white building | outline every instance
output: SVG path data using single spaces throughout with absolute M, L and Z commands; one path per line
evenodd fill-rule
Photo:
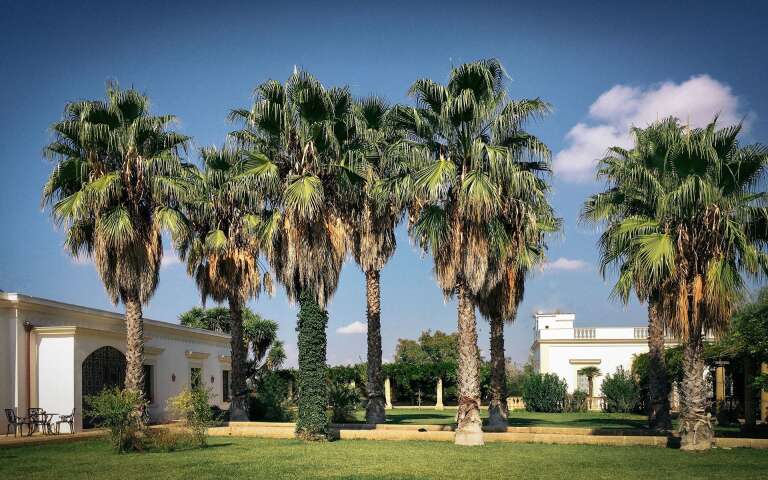
M 38 407 L 52 413 L 69 414 L 74 408 L 76 430 L 83 427 L 83 396 L 97 393 L 106 387 L 122 386 L 125 373 L 125 323 L 121 314 L 12 293 L 0 293 L 0 409 L 13 408 L 24 417 L 29 407 Z M 231 358 L 229 335 L 145 319 L 145 386 L 150 404 L 149 411 L 153 421 L 161 422 L 171 418 L 166 406 L 167 400 L 195 381 L 201 381 L 213 394 L 212 403 L 224 409 L 228 408 L 228 382 Z M 7 422 L 4 413 L 0 422 L 0 432 L 4 433 Z M 85 426 L 90 422 L 86 417 Z
M 648 327 L 604 327 L 578 328 L 574 327 L 575 313 L 541 313 L 534 315 L 535 322 L 534 340 L 532 349 L 535 369 L 541 373 L 553 373 L 566 380 L 570 394 L 576 389 L 588 391 L 588 379 L 577 371 L 590 365 L 600 369 L 600 375 L 593 379 L 594 396 L 599 396 L 601 384 L 606 374 L 612 374 L 620 367 L 629 371 L 635 356 L 648 352 Z

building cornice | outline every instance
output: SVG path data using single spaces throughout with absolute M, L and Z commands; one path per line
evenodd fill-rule
M 575 344 L 607 344 L 618 345 L 627 344 L 632 345 L 643 344 L 647 344 L 647 339 L 538 339 L 534 341 L 534 345 L 539 344 L 566 344 L 570 345 Z
M 207 359 L 210 355 L 209 353 L 205 352 L 197 352 L 189 350 L 187 350 L 186 352 L 185 350 L 185 355 L 188 359 L 195 360 L 203 360 Z
M 120 335 L 125 335 L 125 327 L 124 316 L 119 313 L 71 304 L 15 293 L 1 292 L 0 297 L 0 307 L 6 306 L 24 311 L 35 311 L 52 314 L 63 311 L 71 312 L 107 324 L 111 324 L 118 329 L 88 329 L 84 327 L 76 327 L 97 332 L 119 331 Z M 145 329 L 149 332 L 153 332 L 159 335 L 164 334 L 207 341 L 218 344 L 229 344 L 230 336 L 226 334 L 200 329 L 144 318 Z

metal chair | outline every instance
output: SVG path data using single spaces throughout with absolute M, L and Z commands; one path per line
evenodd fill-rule
M 8 422 L 7 426 L 6 437 L 10 432 L 11 428 L 13 428 L 15 438 L 19 432 L 23 436 L 23 426 L 29 424 L 27 418 L 17 416 L 15 410 L 6 408 L 5 411 L 6 417 Z
M 75 410 L 74 407 L 70 415 L 59 415 L 59 419 L 55 422 L 55 431 L 57 435 L 61 433 L 60 430 L 61 424 L 67 424 L 70 430 L 70 434 L 74 434 L 74 424 Z

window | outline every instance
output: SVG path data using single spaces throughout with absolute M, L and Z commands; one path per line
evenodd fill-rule
M 222 370 L 222 397 L 224 402 L 230 402 L 230 370 Z
M 192 367 L 190 370 L 190 387 L 193 389 L 198 389 L 202 387 L 202 369 L 197 367 Z
M 150 404 L 154 404 L 153 378 L 153 365 L 143 365 L 144 381 L 144 386 L 145 398 Z

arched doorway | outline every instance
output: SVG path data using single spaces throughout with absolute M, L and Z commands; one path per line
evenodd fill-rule
M 82 394 L 85 403 L 85 397 L 98 394 L 106 388 L 123 387 L 125 379 L 126 365 L 126 361 L 124 355 L 118 350 L 110 346 L 104 346 L 94 351 L 83 361 L 82 368 Z M 83 428 L 89 428 L 93 427 L 93 419 L 83 414 Z

